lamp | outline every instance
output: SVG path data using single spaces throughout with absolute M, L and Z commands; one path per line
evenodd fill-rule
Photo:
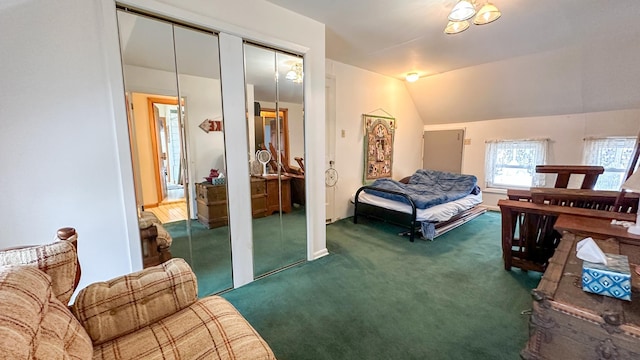
M 640 193 L 640 171 L 637 171 L 631 175 L 623 184 L 621 188 L 624 189 L 629 190 L 633 192 Z M 640 210 L 636 217 L 636 223 L 628 228 L 628 232 L 636 235 L 640 235 Z M 640 198 L 639 200 L 639 209 L 640 207 Z
M 291 80 L 295 83 L 302 83 L 303 79 L 303 71 L 302 64 L 300 63 L 295 63 L 291 68 L 286 74 L 285 77 L 286 79 Z
M 444 30 L 445 34 L 456 34 L 464 31 L 470 27 L 470 24 L 467 20 L 471 19 L 474 15 L 473 23 L 477 25 L 482 25 L 490 23 L 498 19 L 501 15 L 500 9 L 487 0 L 476 14 L 476 0 L 460 0 L 451 11 L 448 17 L 449 21 Z
M 478 12 L 473 22 L 477 25 L 482 25 L 490 23 L 498 19 L 501 15 L 501 13 L 497 7 L 491 3 L 487 1 Z
M 411 72 L 413 73 L 408 73 L 406 76 L 406 80 L 409 82 L 414 82 L 418 80 L 419 78 L 419 74 L 415 72 Z
M 475 7 L 473 3 L 474 0 L 462 0 L 457 3 L 449 14 L 448 19 L 452 21 L 462 21 L 470 19 L 476 12 Z
M 465 20 L 466 21 L 449 21 L 444 31 L 447 34 L 456 34 L 461 32 L 465 30 L 470 26 L 469 22 Z

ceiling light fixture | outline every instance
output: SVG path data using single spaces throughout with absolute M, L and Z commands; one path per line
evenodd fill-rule
M 468 20 L 474 16 L 473 23 L 477 25 L 482 25 L 490 23 L 498 19 L 502 15 L 499 9 L 489 1 L 484 2 L 480 10 L 476 12 L 476 0 L 460 0 L 451 11 L 448 17 L 449 21 L 444 30 L 445 34 L 456 34 L 464 31 L 470 27 L 470 24 Z
M 470 19 L 476 12 L 474 2 L 473 0 L 460 0 L 454 7 L 447 18 L 451 21 L 462 21 Z
M 406 80 L 409 82 L 414 82 L 418 80 L 419 78 L 419 74 L 415 72 L 411 72 L 413 73 L 408 73 L 406 76 Z
M 302 64 L 300 63 L 295 63 L 287 73 L 286 72 L 285 78 L 294 82 L 295 83 L 302 83 L 303 81 L 303 71 Z

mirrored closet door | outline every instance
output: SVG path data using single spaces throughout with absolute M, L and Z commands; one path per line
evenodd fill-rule
M 259 277 L 305 260 L 306 256 L 306 224 L 304 154 L 303 57 L 249 43 L 245 43 L 245 74 L 247 91 L 248 127 L 253 220 L 254 276 Z
M 138 212 L 145 226 L 149 219 L 158 224 L 159 237 L 168 234 L 172 242 L 169 249 L 173 257 L 183 258 L 191 265 L 198 279 L 199 297 L 232 288 L 231 251 L 228 224 L 228 200 L 226 183 L 224 122 L 222 118 L 222 102 L 217 34 L 118 9 L 118 22 L 130 135 L 130 141 Z M 153 245 L 142 237 L 141 241 L 145 265 L 154 263 Z

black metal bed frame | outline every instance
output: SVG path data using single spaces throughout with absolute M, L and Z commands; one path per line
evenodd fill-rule
M 414 242 L 416 229 L 418 222 L 416 219 L 417 210 L 415 204 L 408 195 L 400 192 L 369 186 L 362 186 L 356 191 L 354 202 L 355 207 L 353 219 L 355 225 L 358 223 L 358 217 L 362 216 L 379 220 L 410 229 L 409 230 L 409 241 Z M 389 209 L 365 203 L 359 201 L 359 193 L 368 189 L 398 195 L 403 197 L 412 208 L 412 213 L 407 213 Z M 447 229 L 439 235 L 456 227 L 486 212 L 485 208 L 479 208 L 477 206 L 460 213 L 456 215 L 447 221 L 435 223 L 436 230 L 441 229 Z

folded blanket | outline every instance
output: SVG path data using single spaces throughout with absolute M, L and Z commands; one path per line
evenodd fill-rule
M 391 179 L 378 179 L 372 183 L 372 187 L 399 192 L 408 195 L 414 203 L 417 209 L 425 209 L 433 206 L 462 198 L 474 192 L 477 188 L 477 178 L 472 175 L 456 174 L 432 170 L 428 170 L 420 169 L 415 172 L 410 179 L 407 185 Z M 400 195 L 387 193 L 370 189 L 365 189 L 365 192 L 378 196 L 396 201 L 407 202 L 405 198 Z

